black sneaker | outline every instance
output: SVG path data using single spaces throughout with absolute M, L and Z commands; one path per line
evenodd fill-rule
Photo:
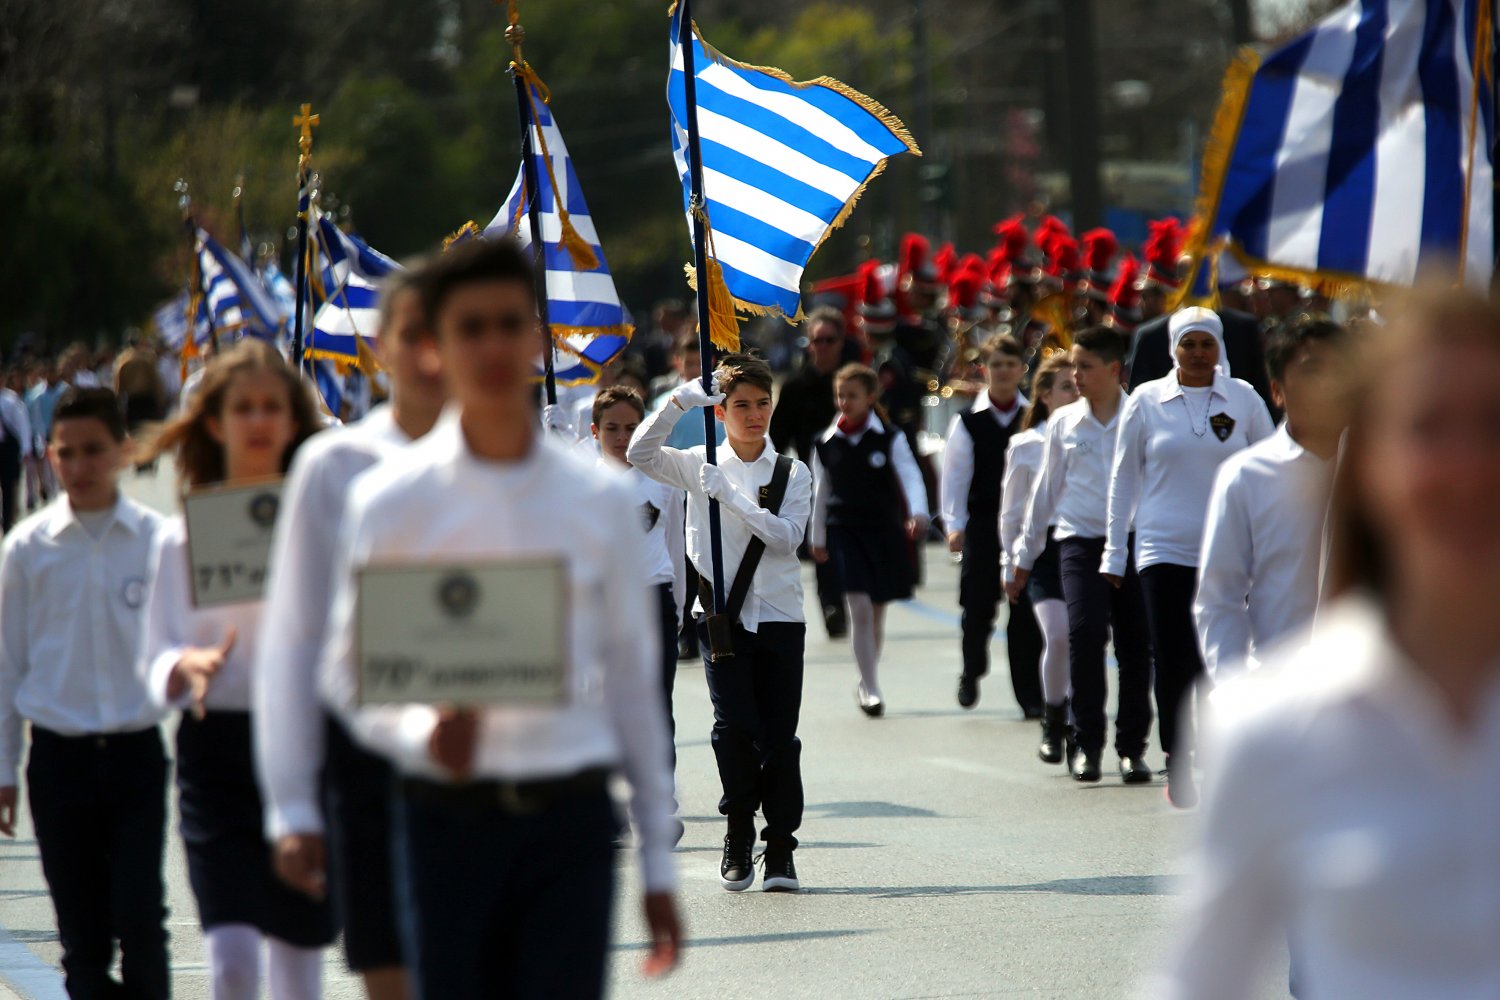
M 847 615 L 842 605 L 828 605 L 823 610 L 824 622 L 829 639 L 841 639 L 848 636 L 848 624 Z
M 960 706 L 965 709 L 972 709 L 977 703 L 979 699 L 979 678 L 965 674 L 960 677 L 957 699 Z
M 755 878 L 753 851 L 755 838 L 753 829 L 744 833 L 732 831 L 725 837 L 720 876 L 721 886 L 730 892 L 740 892 L 751 887 Z
M 800 883 L 797 877 L 793 857 L 794 851 L 783 846 L 768 845 L 766 851 L 759 857 L 763 867 L 762 889 L 767 892 L 795 892 L 800 890 Z

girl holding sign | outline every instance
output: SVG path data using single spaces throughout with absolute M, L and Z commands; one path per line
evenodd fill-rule
M 206 939 L 214 1000 L 253 1000 L 259 993 L 261 941 L 267 943 L 270 993 L 273 1000 L 303 1000 L 321 995 L 321 951 L 335 936 L 329 908 L 278 881 L 262 831 L 263 808 L 254 771 L 251 730 L 251 673 L 263 600 L 245 595 L 265 557 L 246 548 L 238 564 L 205 557 L 206 536 L 199 539 L 197 557 L 184 518 L 176 518 L 157 535 L 140 667 L 156 700 L 167 706 L 185 709 L 177 735 L 177 781 L 189 876 Z M 179 479 L 187 492 L 210 487 L 231 488 L 279 479 L 297 447 L 320 426 L 315 404 L 296 374 L 269 345 L 249 339 L 210 362 L 199 388 L 182 412 L 160 430 L 149 454 L 174 453 Z M 243 517 L 255 523 L 275 521 L 276 493 L 272 489 L 258 496 L 246 495 Z M 254 537 L 244 524 L 225 521 L 213 535 Z

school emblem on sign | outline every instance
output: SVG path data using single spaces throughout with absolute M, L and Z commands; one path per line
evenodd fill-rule
M 437 599 L 439 605 L 451 619 L 460 619 L 469 616 L 477 606 L 479 598 L 479 587 L 477 581 L 467 573 L 455 573 L 442 579 L 437 587 Z
M 878 469 L 883 468 L 886 464 L 887 458 L 884 452 L 876 451 L 871 454 L 869 460 L 870 467 Z
M 1236 425 L 1236 421 L 1225 413 L 1221 413 L 1211 416 L 1210 421 L 1210 426 L 1218 439 L 1222 442 L 1228 441 Z
M 646 531 L 649 532 L 654 529 L 661 515 L 661 511 L 654 505 L 648 501 L 641 505 L 641 509 L 645 524 Z
M 248 511 L 250 519 L 259 527 L 269 529 L 274 525 L 279 509 L 279 497 L 272 492 L 258 495 L 251 500 Z

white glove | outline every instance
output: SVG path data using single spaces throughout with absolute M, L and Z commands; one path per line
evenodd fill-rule
M 754 512 L 756 505 L 743 493 L 732 484 L 718 466 L 706 464 L 701 468 L 699 478 L 701 487 L 706 495 L 739 514 L 745 516 Z
M 716 375 L 713 381 L 713 392 L 705 392 L 700 378 L 691 378 L 672 391 L 670 401 L 683 411 L 716 405 L 724 401 L 724 395 L 718 392 L 718 380 Z
M 562 406 L 555 404 L 544 406 L 542 413 L 542 425 L 546 430 L 566 436 L 574 436 L 576 432 L 569 414 Z

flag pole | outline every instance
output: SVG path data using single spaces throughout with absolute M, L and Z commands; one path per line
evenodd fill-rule
M 702 385 L 706 393 L 712 393 L 714 363 L 708 290 L 708 261 L 704 219 L 706 212 L 696 99 L 693 26 L 687 0 L 678 0 L 682 4 L 678 39 L 684 62 L 684 86 L 686 113 L 687 149 L 691 189 L 695 266 L 698 279 L 697 306 Z M 722 548 L 721 514 L 718 502 L 709 498 L 709 528 L 714 608 L 708 617 L 711 658 L 716 661 L 733 657 L 729 633 L 730 622 L 725 620 L 726 605 Z M 715 416 L 712 407 L 703 409 L 706 460 L 709 465 L 717 465 Z
M 205 321 L 209 329 L 211 349 L 217 354 L 218 338 L 211 305 L 206 300 L 206 291 L 203 287 L 201 263 L 198 252 L 196 228 L 192 213 L 192 205 L 187 182 L 180 177 L 173 186 L 179 194 L 179 208 L 181 212 L 189 246 L 192 274 L 192 288 L 189 298 L 187 327 L 182 364 L 185 372 L 188 356 L 197 356 L 196 343 L 196 319 L 199 305 L 202 304 Z
M 545 247 L 541 226 L 538 172 L 534 158 L 534 123 L 522 49 L 525 36 L 524 28 L 519 24 L 516 4 L 513 0 L 508 4 L 510 21 L 504 34 L 512 49 L 512 60 L 509 69 L 516 91 L 519 115 L 523 180 L 522 194 L 527 210 L 539 322 L 546 339 L 546 347 L 543 352 L 545 397 L 548 406 L 556 405 L 557 396 L 554 357 L 555 351 L 548 310 Z
M 311 105 L 303 102 L 299 114 L 293 117 L 293 127 L 300 129 L 299 144 L 296 275 L 296 300 L 294 310 L 293 358 L 298 371 L 304 371 L 304 332 L 307 286 L 307 248 L 310 211 L 311 153 L 313 142 L 312 129 L 320 124 L 320 115 L 313 114 Z

